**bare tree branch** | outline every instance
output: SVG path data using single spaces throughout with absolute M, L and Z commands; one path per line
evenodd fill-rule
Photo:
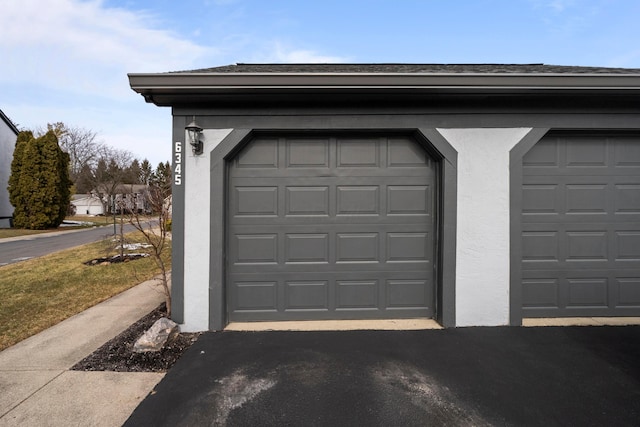
M 171 295 L 168 278 L 168 267 L 165 263 L 162 257 L 169 235 L 171 208 L 171 198 L 168 193 L 161 188 L 156 186 L 151 186 L 148 190 L 147 198 L 153 213 L 154 211 L 153 219 L 149 222 L 140 213 L 138 209 L 131 210 L 127 217 L 127 222 L 139 231 L 142 235 L 144 239 L 151 247 L 151 255 L 161 272 L 159 280 L 164 294 L 168 318 L 171 314 Z
M 96 166 L 101 150 L 105 145 L 101 142 L 97 140 L 97 133 L 91 130 L 79 127 L 75 127 L 69 126 L 62 122 L 48 123 L 45 129 L 37 128 L 34 134 L 43 134 L 50 130 L 54 132 L 58 138 L 61 149 L 70 155 L 70 177 L 75 182 L 80 176 L 86 167 L 93 168 Z

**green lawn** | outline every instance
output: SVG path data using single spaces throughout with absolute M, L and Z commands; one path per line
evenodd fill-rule
M 147 280 L 161 272 L 151 257 L 130 262 L 107 265 L 87 266 L 82 263 L 90 259 L 117 254 L 111 239 L 55 253 L 47 256 L 0 267 L 0 346 L 1 350 L 10 346 L 141 282 Z M 142 242 L 141 236 L 137 233 L 126 234 L 126 242 Z M 170 239 L 165 250 L 166 265 L 170 267 Z

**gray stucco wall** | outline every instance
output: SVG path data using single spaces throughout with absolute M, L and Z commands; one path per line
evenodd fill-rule
M 220 292 L 209 292 L 224 286 L 220 263 L 213 265 L 212 259 L 225 259 L 218 254 L 224 251 L 223 211 L 211 208 L 211 197 L 220 198 L 218 205 L 224 204 L 224 164 L 220 164 L 220 172 L 215 180 L 209 176 L 217 170 L 211 163 L 211 153 L 233 131 L 262 129 L 279 130 L 374 129 L 378 131 L 421 128 L 432 132 L 426 137 L 433 142 L 435 134 L 452 146 L 466 165 L 463 175 L 453 174 L 460 179 L 454 204 L 458 209 L 458 230 L 454 256 L 445 257 L 444 261 L 455 265 L 442 271 L 452 271 L 449 281 L 456 285 L 442 288 L 441 293 L 456 300 L 447 311 L 441 304 L 438 315 L 451 316 L 450 320 L 439 319 L 443 324 L 460 326 L 520 324 L 517 293 L 510 290 L 510 236 L 509 219 L 511 200 L 509 183 L 510 151 L 522 141 L 530 139 L 534 142 L 550 128 L 571 129 L 631 129 L 637 126 L 637 112 L 625 112 L 589 114 L 569 113 L 523 112 L 519 114 L 481 113 L 471 114 L 429 114 L 425 111 L 397 113 L 383 111 L 378 115 L 365 110 L 356 115 L 349 111 L 309 111 L 306 115 L 296 111 L 265 111 L 260 114 L 254 112 L 175 108 L 174 113 L 174 137 L 185 142 L 184 127 L 196 114 L 198 122 L 205 128 L 203 135 L 205 146 L 204 155 L 192 155 L 190 147 L 184 153 L 182 167 L 184 181 L 188 183 L 184 197 L 184 254 L 174 253 L 177 262 L 183 263 L 183 278 L 173 278 L 181 295 L 176 302 L 184 311 L 184 324 L 187 330 L 220 329 L 225 324 L 224 301 Z M 210 239 L 217 236 L 219 240 L 213 245 Z M 492 190 L 482 189 L 483 184 Z M 211 228 L 207 234 L 207 222 Z

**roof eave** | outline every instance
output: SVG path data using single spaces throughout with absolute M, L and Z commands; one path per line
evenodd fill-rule
M 600 93 L 640 93 L 640 74 L 555 74 L 547 73 L 531 74 L 509 73 L 476 74 L 470 73 L 266 73 L 163 73 L 159 74 L 128 74 L 131 88 L 145 97 L 146 101 L 161 105 L 171 105 L 175 102 L 186 101 L 184 97 L 194 94 L 215 96 L 220 94 L 247 93 L 266 95 L 275 92 L 281 94 L 285 93 L 340 92 L 351 93 L 355 91 L 362 93 L 400 93 L 404 91 L 445 94 L 518 93 L 554 93 L 577 92 Z

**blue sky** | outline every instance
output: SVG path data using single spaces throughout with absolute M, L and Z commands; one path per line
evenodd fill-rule
M 58 121 L 96 131 L 100 140 L 115 147 L 129 150 L 138 158 L 148 158 L 154 165 L 170 158 L 171 134 L 170 109 L 147 104 L 129 88 L 126 74 L 130 72 L 160 72 L 203 68 L 241 62 L 386 62 L 433 63 L 533 63 L 640 68 L 640 0 L 237 0 L 46 0 L 4 0 L 0 17 L 0 108 L 21 127 L 31 128 Z

